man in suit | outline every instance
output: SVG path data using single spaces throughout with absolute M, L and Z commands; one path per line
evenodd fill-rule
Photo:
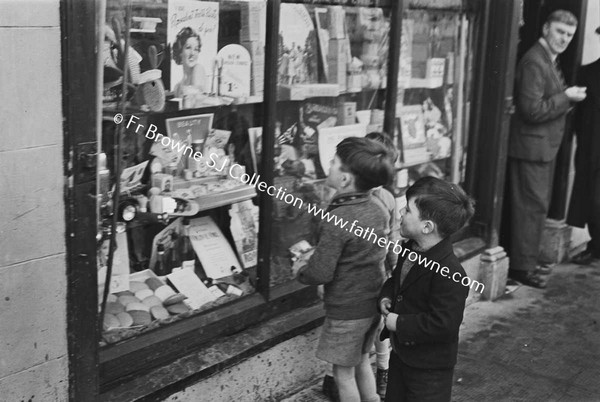
M 585 88 L 577 87 L 567 87 L 557 61 L 557 56 L 567 48 L 577 28 L 577 18 L 571 13 L 564 10 L 557 10 L 550 14 L 543 27 L 542 36 L 524 55 L 517 66 L 515 91 L 516 105 L 516 113 L 512 122 L 509 144 L 508 177 L 510 189 L 511 229 L 510 255 L 511 261 L 509 276 L 525 285 L 544 289 L 546 283 L 537 265 L 540 241 L 549 206 L 555 165 L 555 159 L 563 137 L 566 115 L 573 103 L 585 99 Z
M 577 148 L 575 158 L 575 177 L 567 220 L 567 224 L 583 228 L 587 224 L 591 239 L 582 253 L 573 258 L 573 262 L 586 265 L 594 262 L 600 259 L 600 58 L 596 61 L 583 67 L 578 75 L 578 84 L 587 88 L 587 98 L 577 106 L 574 118 L 577 141 Z M 596 33 L 600 35 L 600 27 L 596 29 Z

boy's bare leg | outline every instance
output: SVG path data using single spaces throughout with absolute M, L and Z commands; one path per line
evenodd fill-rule
M 368 353 L 362 355 L 362 359 L 358 366 L 355 367 L 355 375 L 361 401 L 379 401 L 380 399 L 377 393 L 375 378 L 372 370 Z
M 348 367 L 336 365 L 333 365 L 333 373 L 338 388 L 340 401 L 343 402 L 360 402 L 361 398 L 355 377 L 355 367 Z

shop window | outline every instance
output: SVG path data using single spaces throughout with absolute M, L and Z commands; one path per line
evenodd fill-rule
M 468 14 L 457 11 L 446 11 L 415 9 L 405 11 L 402 23 L 395 132 L 394 139 L 400 155 L 396 180 L 397 194 L 402 195 L 408 186 L 422 176 L 434 176 L 457 183 L 464 182 L 467 152 L 469 112 L 471 104 L 472 85 L 473 25 Z
M 348 136 L 363 136 L 372 131 L 383 132 L 384 103 L 386 87 L 389 40 L 390 10 L 376 7 L 310 6 L 297 4 L 282 4 L 280 17 L 281 23 L 278 44 L 278 97 L 275 134 L 274 185 L 284 189 L 286 194 L 273 198 L 273 209 L 271 255 L 271 287 L 292 280 L 291 266 L 298 255 L 309 251 L 316 245 L 316 236 L 321 217 L 307 206 L 312 206 L 325 211 L 335 191 L 324 183 L 338 142 Z
M 98 308 L 102 329 L 99 341 L 101 391 L 119 383 L 133 374 L 169 361 L 220 335 L 232 333 L 273 314 L 317 302 L 316 290 L 293 282 L 290 268 L 296 255 L 315 246 L 319 218 L 306 209 L 309 204 L 325 209 L 334 192 L 324 184 L 336 144 L 345 137 L 383 131 L 391 8 L 375 7 L 324 6 L 284 3 L 279 6 L 279 36 L 271 45 L 277 59 L 275 116 L 266 115 L 267 96 L 265 83 L 267 14 L 268 1 L 134 1 L 106 0 L 106 21 L 99 39 L 103 65 L 102 124 L 98 165 Z M 267 257 L 261 261 L 261 249 Z

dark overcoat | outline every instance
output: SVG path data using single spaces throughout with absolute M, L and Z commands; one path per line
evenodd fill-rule
M 575 160 L 575 177 L 567 219 L 568 224 L 579 227 L 584 227 L 589 220 L 592 209 L 592 196 L 596 190 L 593 178 L 600 167 L 600 59 L 583 67 L 579 73 L 578 85 L 587 87 L 587 98 L 577 105 L 574 117 L 574 125 L 577 141 Z

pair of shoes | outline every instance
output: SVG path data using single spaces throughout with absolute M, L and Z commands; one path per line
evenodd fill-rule
M 388 371 L 387 369 L 383 369 L 377 368 L 376 375 L 376 380 L 377 392 L 381 398 L 384 398 L 386 393 L 388 376 Z
M 526 286 L 543 289 L 547 286 L 545 279 L 538 273 L 534 271 L 510 270 L 508 276 Z
M 335 402 L 339 402 L 339 392 L 337 386 L 333 377 L 329 375 L 325 375 L 323 379 L 322 391 L 330 400 Z
M 599 257 L 595 255 L 595 254 L 588 250 L 584 250 L 584 251 L 578 254 L 571 259 L 571 262 L 580 265 L 589 265 L 596 261 Z
M 547 275 L 551 273 L 552 271 L 552 266 L 547 264 L 540 264 L 542 265 L 538 265 L 534 271 L 536 273 L 542 275 Z

